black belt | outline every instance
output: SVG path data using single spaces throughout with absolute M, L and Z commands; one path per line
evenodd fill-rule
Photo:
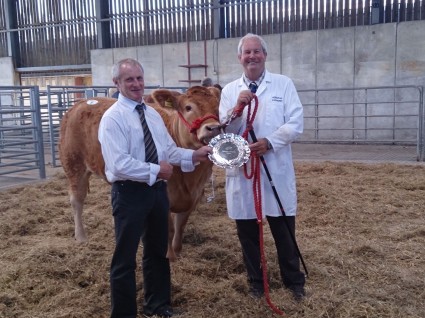
M 133 187 L 146 188 L 150 188 L 157 189 L 161 187 L 165 184 L 165 181 L 164 180 L 160 180 L 156 182 L 152 185 L 151 186 L 148 184 L 143 182 L 139 182 L 130 180 L 125 180 L 121 181 L 115 181 L 113 184 L 117 186 L 128 187 L 126 186 Z

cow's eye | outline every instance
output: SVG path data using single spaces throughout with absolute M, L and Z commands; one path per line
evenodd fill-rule
M 192 110 L 192 107 L 190 105 L 186 105 L 185 108 L 186 111 L 188 112 Z

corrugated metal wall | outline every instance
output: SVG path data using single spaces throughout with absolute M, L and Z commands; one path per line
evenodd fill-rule
M 8 50 L 7 37 L 8 33 L 5 31 L 7 30 L 6 25 L 6 10 L 4 10 L 5 6 L 5 0 L 0 0 L 0 8 L 2 8 L 0 11 L 0 57 L 4 57 L 8 56 Z
M 79 1 L 67 0 L 63 1 L 49 0 L 42 0 L 38 1 L 32 0 L 16 0 L 17 10 L 17 22 L 19 30 L 19 45 L 21 60 L 20 67 L 28 66 L 61 65 L 90 64 L 90 58 L 89 54 L 90 50 L 96 48 L 96 19 L 94 1 Z
M 259 0 L 255 1 L 227 0 L 100 0 L 0 0 L 1 9 L 0 16 L 0 57 L 13 55 L 17 68 L 72 65 L 86 65 L 90 63 L 90 50 L 101 48 L 114 48 L 205 40 L 216 38 L 228 38 L 239 37 L 249 32 L 262 35 L 362 25 L 419 20 L 425 20 L 425 0 L 319 0 L 315 1 L 301 0 Z

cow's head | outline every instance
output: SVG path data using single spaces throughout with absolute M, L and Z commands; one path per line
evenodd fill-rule
M 218 111 L 220 96 L 220 90 L 214 87 L 206 87 L 196 86 L 190 88 L 184 93 L 162 89 L 155 90 L 150 97 L 155 104 L 161 106 L 158 110 L 163 118 L 168 116 L 169 122 L 165 120 L 172 136 L 178 145 L 187 148 L 199 148 L 200 146 L 208 144 L 211 139 L 220 133 L 220 125 L 218 117 Z

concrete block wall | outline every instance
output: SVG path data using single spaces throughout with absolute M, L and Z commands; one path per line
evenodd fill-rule
M 425 21 L 408 22 L 302 32 L 263 36 L 268 45 L 267 67 L 270 71 L 284 74 L 292 78 L 298 89 L 409 85 L 425 86 Z M 91 54 L 93 85 L 111 85 L 110 69 L 113 63 L 124 57 L 135 57 L 144 65 L 147 85 L 176 86 L 188 86 L 188 84 L 180 81 L 188 78 L 187 69 L 178 65 L 188 65 L 188 50 L 191 64 L 203 64 L 207 61 L 207 75 L 223 86 L 241 75 L 242 69 L 237 58 L 237 46 L 239 39 L 219 39 L 206 42 L 206 58 L 204 54 L 204 42 L 191 42 L 188 49 L 186 43 L 171 44 L 126 48 L 93 50 Z M 192 69 L 192 77 L 201 79 L 204 75 L 204 69 Z
M 0 57 L 0 86 L 12 86 L 19 85 L 17 81 L 18 78 L 14 68 L 13 61 L 11 57 Z

